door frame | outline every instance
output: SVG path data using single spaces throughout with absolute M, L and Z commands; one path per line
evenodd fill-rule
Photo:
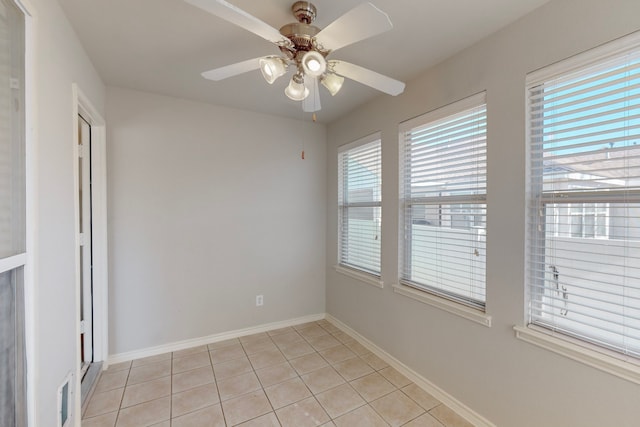
M 78 136 L 79 114 L 91 124 L 92 221 L 93 257 L 93 335 L 94 347 L 93 356 L 94 362 L 103 362 L 102 368 L 107 369 L 108 353 L 108 253 L 107 230 L 107 196 L 106 153 L 106 124 L 101 115 L 81 90 L 77 84 L 73 82 L 72 89 L 73 158 L 74 194 L 79 194 L 79 173 L 78 160 L 79 151 Z M 81 379 L 80 375 L 82 364 L 80 356 L 81 341 L 80 336 L 80 236 L 78 211 L 80 207 L 78 197 L 74 197 L 75 233 L 75 240 L 76 324 L 76 363 L 75 406 L 76 422 L 79 426 L 81 415 Z

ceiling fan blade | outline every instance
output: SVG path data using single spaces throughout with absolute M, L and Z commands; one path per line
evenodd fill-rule
M 219 81 L 231 77 L 251 71 L 261 68 L 259 62 L 261 58 L 254 58 L 245 61 L 225 66 L 207 71 L 202 73 L 202 76 L 207 79 L 215 81 Z
M 339 61 L 330 61 L 330 67 L 338 74 L 371 87 L 375 89 L 393 96 L 399 95 L 404 91 L 405 83 L 386 76 L 365 68 L 346 62 L 337 60 Z
M 302 102 L 303 112 L 313 112 L 321 110 L 320 97 L 320 93 L 318 83 L 318 79 L 314 77 L 309 76 L 305 76 L 304 82 L 305 86 L 309 90 L 309 94 Z
M 343 47 L 387 31 L 394 28 L 388 15 L 370 3 L 364 3 L 351 10 L 334 21 L 317 34 L 316 40 L 323 48 L 334 51 Z
M 223 0 L 183 0 L 186 2 L 247 30 L 267 40 L 277 44 L 282 42 L 286 43 L 287 39 L 281 35 L 279 31 L 271 26 L 243 10 Z

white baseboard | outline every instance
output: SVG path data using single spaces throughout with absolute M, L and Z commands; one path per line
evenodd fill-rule
M 325 319 L 358 341 L 364 346 L 417 385 L 471 423 L 475 426 L 480 427 L 496 427 L 494 424 L 425 378 L 388 353 L 336 318 L 326 313 Z
M 323 313 L 283 321 L 275 322 L 237 330 L 186 340 L 161 345 L 112 355 L 108 357 L 108 365 L 129 361 L 137 359 L 185 349 L 225 340 L 254 334 L 310 322 L 321 320 L 325 318 L 325 314 Z

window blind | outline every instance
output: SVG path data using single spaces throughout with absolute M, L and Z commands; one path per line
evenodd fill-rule
M 339 200 L 339 265 L 354 268 L 380 277 L 380 269 L 381 205 L 381 142 L 379 133 L 339 148 L 338 156 L 339 186 L 338 196 Z
M 528 79 L 529 150 L 530 157 L 529 242 L 528 282 L 529 294 L 528 315 L 530 323 L 631 356 L 640 356 L 640 46 L 637 42 L 633 47 L 622 50 L 605 47 L 579 59 L 584 63 L 579 67 L 560 64 L 553 75 L 543 72 L 542 79 L 532 75 Z
M 400 158 L 401 175 L 402 219 L 400 275 L 401 283 L 423 290 L 484 310 L 485 296 L 486 217 L 486 95 L 482 93 L 403 123 L 400 128 L 401 153 Z

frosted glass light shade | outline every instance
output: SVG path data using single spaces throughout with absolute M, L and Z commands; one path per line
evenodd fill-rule
M 330 93 L 333 97 L 340 90 L 342 86 L 345 78 L 334 73 L 328 73 L 322 78 L 321 83 Z
M 285 74 L 286 70 L 286 65 L 282 59 L 278 57 L 266 57 L 260 59 L 260 69 L 265 80 L 271 85 L 276 79 Z
M 326 71 L 327 65 L 326 61 L 322 54 L 316 51 L 308 51 L 303 57 L 301 62 L 305 74 L 314 77 L 319 77 Z
M 285 91 L 286 96 L 292 100 L 297 101 L 301 101 L 305 99 L 309 95 L 309 91 L 304 85 L 302 77 L 298 77 L 298 75 L 294 75 L 291 80 Z

